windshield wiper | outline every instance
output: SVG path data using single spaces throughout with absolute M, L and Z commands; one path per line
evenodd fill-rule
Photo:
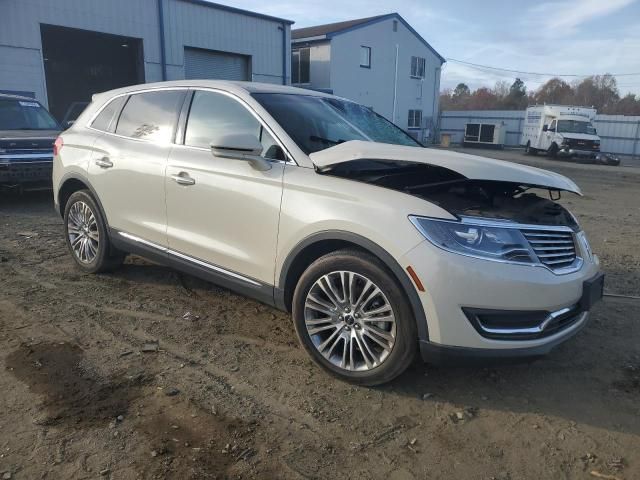
M 346 141 L 342 139 L 336 140 L 329 139 L 327 138 L 321 137 L 314 135 L 312 135 L 309 137 L 311 141 L 315 141 L 325 143 L 329 143 L 333 145 L 337 145 L 345 142 Z

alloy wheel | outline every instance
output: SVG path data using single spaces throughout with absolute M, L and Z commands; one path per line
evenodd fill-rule
M 96 257 L 98 253 L 100 237 L 96 218 L 88 204 L 82 201 L 77 201 L 71 207 L 68 214 L 67 225 L 67 229 L 70 246 L 74 254 L 79 261 L 86 264 L 91 263 Z
M 373 281 L 363 275 L 350 271 L 334 271 L 319 278 L 310 288 L 305 301 L 304 316 L 307 332 L 318 352 L 334 365 L 348 371 L 366 371 L 380 366 L 389 356 L 396 342 L 396 321 L 393 309 L 386 295 Z

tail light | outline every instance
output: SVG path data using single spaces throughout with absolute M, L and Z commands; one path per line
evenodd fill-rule
M 62 148 L 64 143 L 62 137 L 57 137 L 53 145 L 53 155 L 56 156 L 59 154 Z

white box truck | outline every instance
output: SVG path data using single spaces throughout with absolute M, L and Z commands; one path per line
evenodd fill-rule
M 546 152 L 551 157 L 561 156 L 568 157 L 580 157 L 599 158 L 600 146 L 600 139 L 592 123 L 596 115 L 596 109 L 589 107 L 585 107 L 554 105 L 537 105 L 528 107 L 525 114 L 521 143 L 525 148 L 526 153 L 534 155 L 540 151 Z

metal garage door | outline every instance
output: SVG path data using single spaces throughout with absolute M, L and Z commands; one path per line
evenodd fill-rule
M 235 80 L 249 80 L 249 57 L 242 55 L 191 48 L 185 48 L 184 63 L 186 79 L 212 79 Z

